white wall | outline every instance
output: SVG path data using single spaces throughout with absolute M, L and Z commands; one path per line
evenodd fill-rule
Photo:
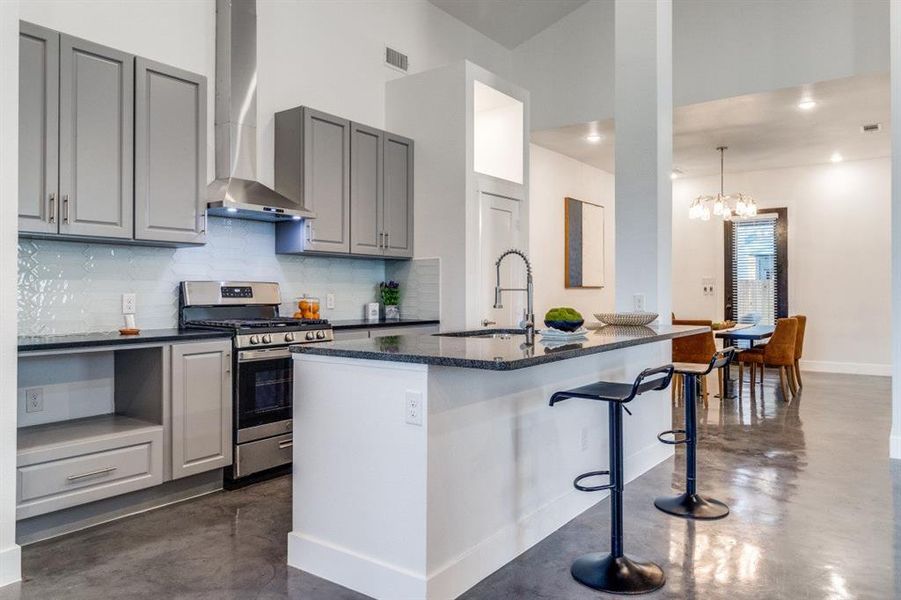
M 888 69 L 888 0 L 761 1 L 757 0 L 674 0 L 673 5 L 673 98 L 675 106 L 800 85 Z M 613 117 L 613 1 L 592 0 L 513 50 L 514 81 L 532 92 L 532 130 Z
M 530 243 L 529 254 L 535 278 L 535 313 L 540 324 L 546 311 L 552 307 L 569 306 L 579 311 L 587 322 L 593 321 L 594 313 L 614 310 L 615 259 L 615 221 L 614 178 L 612 174 L 532 143 L 530 149 Z M 564 285 L 564 262 L 565 248 L 564 225 L 564 197 L 570 197 L 605 206 L 605 287 L 601 289 L 567 289 Z
M 788 207 L 789 314 L 807 314 L 808 320 L 802 368 L 825 371 L 889 375 L 890 354 L 890 162 L 889 158 L 726 175 L 726 190 L 751 194 L 762 208 Z M 688 205 L 698 194 L 710 194 L 719 188 L 719 176 L 675 180 L 673 189 L 673 303 L 675 315 L 684 318 L 723 318 L 723 222 L 716 217 L 707 222 L 688 220 Z M 703 296 L 702 277 L 716 277 L 716 296 Z
M 424 0 L 387 0 L 359 2 L 346 0 L 291 0 L 279 2 L 261 1 L 258 5 L 258 37 L 259 89 L 258 93 L 259 179 L 270 186 L 273 181 L 274 113 L 302 104 L 379 128 L 385 127 L 385 83 L 404 75 L 383 65 L 384 48 L 387 44 L 408 54 L 411 73 L 418 73 L 465 58 L 502 76 L 511 70 L 511 56 L 508 50 Z
M 0 1 L 0 587 L 20 579 L 20 552 L 15 540 L 16 440 L 16 408 L 13 400 L 16 388 L 16 289 L 15 285 L 17 262 L 16 254 L 18 189 L 17 175 L 18 169 L 18 28 L 19 10 L 18 1 Z

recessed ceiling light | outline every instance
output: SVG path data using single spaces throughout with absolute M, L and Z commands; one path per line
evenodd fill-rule
M 809 99 L 803 100 L 798 104 L 798 108 L 807 111 L 813 109 L 817 104 L 815 101 Z
M 603 136 L 597 133 L 593 133 L 588 135 L 587 135 L 585 139 L 589 142 L 592 143 L 599 143 L 603 138 Z
M 841 154 L 837 152 L 834 152 L 831 156 L 830 158 L 831 162 L 836 163 L 842 162 L 843 158 Z

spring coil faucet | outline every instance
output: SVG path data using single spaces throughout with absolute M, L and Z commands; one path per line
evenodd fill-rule
M 501 254 L 496 263 L 496 275 L 495 298 L 494 308 L 497 309 L 503 308 L 502 299 L 502 292 L 511 291 L 516 291 L 525 292 L 527 296 L 527 306 L 524 321 L 521 325 L 525 328 L 526 344 L 530 346 L 534 344 L 535 328 L 535 321 L 533 303 L 533 279 L 531 265 L 525 253 L 520 250 L 514 249 L 509 249 Z M 500 269 L 503 259 L 510 255 L 516 255 L 523 259 L 526 266 L 526 288 L 501 288 L 501 281 Z

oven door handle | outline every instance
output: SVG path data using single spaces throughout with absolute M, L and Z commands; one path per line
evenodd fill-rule
M 250 350 L 240 351 L 238 354 L 238 362 L 241 363 L 276 359 L 291 358 L 291 351 L 287 348 L 275 348 L 273 349 Z

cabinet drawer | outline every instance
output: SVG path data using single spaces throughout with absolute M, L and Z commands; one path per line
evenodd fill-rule
M 22 519 L 153 486 L 162 483 L 162 430 L 150 433 L 145 440 L 134 442 L 128 445 L 66 458 L 17 467 L 17 518 Z

